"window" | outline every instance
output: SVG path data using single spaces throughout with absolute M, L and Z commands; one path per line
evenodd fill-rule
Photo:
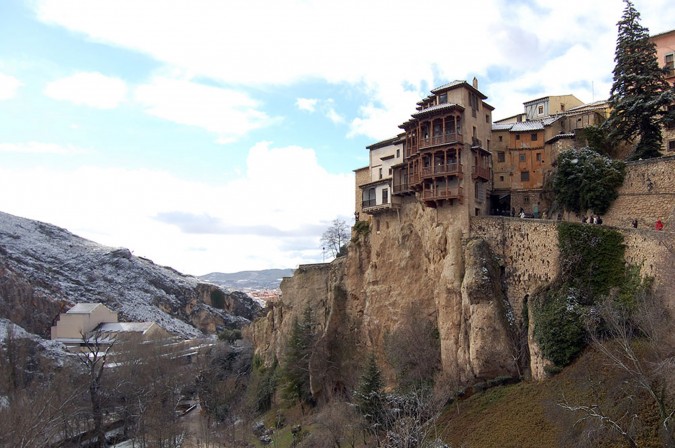
M 675 151 L 675 140 L 672 140 L 668 141 L 668 150 L 671 151 Z
M 488 114 L 486 114 L 485 119 L 486 119 L 486 123 L 490 123 L 490 115 Z
M 383 177 L 383 172 L 382 168 L 379 168 L 379 179 L 382 179 Z
M 531 141 L 537 141 L 538 137 L 538 134 L 536 133 L 532 133 L 531 136 Z
M 521 181 L 526 182 L 524 181 L 529 181 L 529 171 L 521 171 Z
M 525 162 L 526 160 L 526 154 L 524 153 L 520 153 L 519 156 L 519 161 L 521 162 Z
M 447 103 L 448 98 L 447 97 L 447 93 L 442 93 L 444 94 L 439 95 L 439 104 L 443 104 Z
M 503 151 L 498 151 L 497 154 L 497 158 L 498 162 L 505 162 L 505 152 Z
M 523 203 L 527 205 L 530 203 L 530 200 L 529 196 L 525 196 L 523 199 Z
M 396 152 L 396 158 L 399 158 L 400 156 L 400 149 L 397 149 Z
M 388 204 L 389 202 L 388 188 L 387 190 L 386 188 L 382 190 L 382 204 Z
M 390 167 L 388 170 L 388 175 L 391 176 L 393 171 L 392 167 L 391 169 Z
M 540 153 L 536 153 L 536 158 L 537 162 L 542 162 L 542 154 Z
M 540 115 L 544 113 L 544 107 L 545 106 L 542 105 L 538 106 L 538 114 L 540 114 Z
M 504 176 L 499 176 L 500 183 L 501 182 L 505 181 L 504 180 Z
M 515 138 L 517 139 L 515 140 L 520 140 L 520 134 L 516 134 Z
M 666 128 L 669 129 L 675 129 L 675 120 L 670 122 L 669 121 L 666 125 Z M 675 106 L 671 105 L 672 106 L 668 106 L 668 111 L 671 115 L 675 116 Z
M 566 104 L 562 103 L 560 105 L 560 111 L 563 112 L 565 111 L 565 105 Z
M 667 71 L 666 76 L 671 76 L 675 74 L 675 53 L 670 53 L 665 55 L 664 59 L 665 63 L 664 68 Z
M 499 138 L 499 142 L 503 142 L 503 136 L 500 135 L 498 138 Z

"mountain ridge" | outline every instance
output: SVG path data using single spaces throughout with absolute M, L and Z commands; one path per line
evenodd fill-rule
M 100 302 L 117 311 L 122 321 L 153 321 L 176 335 L 189 338 L 216 332 L 223 327 L 240 327 L 250 322 L 259 312 L 260 306 L 245 293 L 225 291 L 219 286 L 182 273 L 172 268 L 158 265 L 146 258 L 134 256 L 129 249 L 108 247 L 80 237 L 61 227 L 0 212 L 0 318 L 5 317 L 30 332 L 46 337 L 59 314 L 74 304 L 84 302 Z

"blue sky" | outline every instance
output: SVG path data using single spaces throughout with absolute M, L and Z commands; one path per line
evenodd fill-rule
M 617 25 L 624 5 L 620 0 L 554 2 L 493 0 L 466 2 L 423 0 L 419 2 L 383 1 L 254 0 L 245 2 L 222 0 L 0 0 L 0 211 L 49 222 L 105 245 L 127 247 L 137 254 L 193 275 L 253 269 L 290 267 L 323 260 L 320 235 L 336 216 L 352 220 L 354 193 L 353 169 L 367 165 L 367 145 L 394 135 L 431 88 L 453 80 L 477 78 L 498 119 L 522 111 L 522 102 L 545 95 L 573 94 L 586 103 L 608 97 Z M 652 34 L 669 30 L 675 22 L 675 11 L 666 0 L 634 1 Z

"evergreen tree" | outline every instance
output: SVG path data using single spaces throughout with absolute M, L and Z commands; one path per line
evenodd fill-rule
M 313 400 L 310 387 L 310 359 L 312 354 L 314 339 L 314 326 L 311 315 L 311 310 L 308 306 L 303 313 L 303 317 L 301 321 L 294 319 L 290 337 L 286 349 L 284 357 L 283 377 L 285 384 L 283 390 L 285 398 L 290 400 L 312 404 Z
M 369 423 L 374 424 L 381 423 L 384 403 L 383 396 L 383 383 L 380 371 L 374 353 L 371 353 L 365 371 L 360 380 L 359 386 L 355 393 L 355 400 L 359 411 Z
M 610 137 L 615 141 L 633 141 L 639 138 L 633 159 L 658 157 L 662 142 L 661 127 L 665 120 L 667 108 L 675 99 L 674 91 L 665 80 L 663 69 L 659 67 L 654 43 L 649 39 L 649 30 L 640 24 L 640 16 L 630 0 L 624 0 L 626 4 L 622 18 L 618 23 L 618 35 L 615 53 L 615 67 L 613 71 L 613 84 L 610 92 L 609 103 L 612 108 L 610 116 L 604 125 L 610 132 Z
M 589 148 L 572 149 L 561 152 L 557 160 L 557 168 L 553 178 L 553 190 L 557 202 L 566 210 L 578 213 L 583 213 L 590 209 L 595 213 L 602 215 L 608 210 L 612 203 L 618 196 L 617 189 L 622 185 L 625 175 L 625 164 L 621 161 L 613 160 L 596 152 Z

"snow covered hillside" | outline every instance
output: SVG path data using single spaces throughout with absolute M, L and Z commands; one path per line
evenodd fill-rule
M 150 260 L 134 256 L 128 249 L 107 247 L 74 235 L 66 230 L 52 225 L 15 216 L 0 212 L 0 318 L 7 318 L 28 330 L 47 338 L 58 314 L 81 302 L 99 302 L 118 312 L 121 321 L 153 321 L 172 333 L 185 337 L 195 337 L 215 331 L 224 326 L 241 326 L 254 317 L 261 308 L 244 293 L 223 291 L 220 287 L 180 273 L 171 268 L 156 265 Z

